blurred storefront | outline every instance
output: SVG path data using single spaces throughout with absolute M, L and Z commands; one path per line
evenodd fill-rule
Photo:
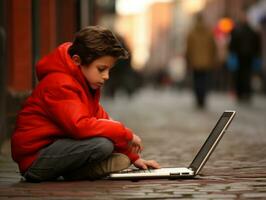
M 5 118 L 6 109 L 6 69 L 5 65 L 6 61 L 6 55 L 5 48 L 6 44 L 5 43 L 6 39 L 6 35 L 4 27 L 5 27 L 5 22 L 4 18 L 5 14 L 4 6 L 4 2 L 0 1 L 0 92 L 1 90 L 0 95 L 0 147 L 5 135 L 6 129 L 6 116 Z
M 59 44 L 65 41 L 71 41 L 75 32 L 80 28 L 82 22 L 91 23 L 93 22 L 94 13 L 88 13 L 89 10 L 93 11 L 94 2 L 89 1 L 67 0 L 62 1 L 58 0 L 0 0 L 1 16 L 1 22 L 0 26 L 1 40 L 0 44 L 1 48 L 1 85 L 1 120 L 0 139 L 10 135 L 15 121 L 16 113 L 20 108 L 24 100 L 30 93 L 32 89 L 36 84 L 36 79 L 34 66 L 38 59 L 48 53 Z M 84 18 L 82 9 L 85 4 L 89 9 L 86 10 L 86 21 Z

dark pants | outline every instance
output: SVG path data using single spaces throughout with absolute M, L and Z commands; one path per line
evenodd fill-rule
M 196 99 L 197 105 L 199 108 L 203 108 L 205 106 L 206 100 L 205 100 L 207 95 L 209 84 L 209 71 L 201 70 L 194 70 L 193 75 L 194 84 L 193 82 L 194 88 L 194 92 Z
M 30 168 L 25 172 L 24 176 L 28 181 L 33 182 L 39 182 L 43 181 L 54 180 L 61 176 L 66 177 L 69 179 L 74 179 L 71 177 L 81 177 L 90 179 L 95 178 L 93 175 L 93 167 L 102 161 L 108 158 L 112 153 L 114 149 L 113 143 L 109 140 L 105 138 L 99 137 L 85 140 L 61 139 L 58 140 L 42 150 L 41 151 L 39 156 Z
M 239 101 L 250 101 L 252 91 L 251 88 L 252 70 L 252 60 L 251 58 L 239 57 L 239 67 L 237 71 L 235 73 L 236 87 L 236 91 L 237 97 Z

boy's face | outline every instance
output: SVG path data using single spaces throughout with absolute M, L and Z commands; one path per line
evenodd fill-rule
M 117 59 L 115 57 L 109 56 L 104 56 L 95 60 L 91 63 L 87 65 L 79 65 L 81 66 L 81 70 L 89 84 L 92 89 L 98 89 L 102 87 L 104 85 L 105 81 L 109 79 L 109 74 L 110 70 L 113 66 L 115 63 Z

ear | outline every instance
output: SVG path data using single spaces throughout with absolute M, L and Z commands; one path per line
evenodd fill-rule
M 79 66 L 80 64 L 81 66 L 81 58 L 77 55 L 76 54 L 72 56 L 72 59 L 75 64 Z

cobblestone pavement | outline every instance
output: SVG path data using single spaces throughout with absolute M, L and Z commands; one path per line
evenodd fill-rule
M 266 199 L 266 119 L 266 96 L 256 96 L 251 106 L 236 104 L 232 96 L 217 93 L 210 95 L 207 111 L 196 110 L 193 106 L 193 99 L 190 93 L 186 91 L 162 90 L 154 90 L 145 88 L 131 99 L 120 95 L 113 100 L 105 99 L 101 102 L 114 119 L 120 120 L 142 137 L 145 147 L 143 158 L 157 160 L 163 167 L 172 166 L 188 166 L 213 127 L 222 112 L 226 109 L 232 109 L 237 111 L 237 115 L 215 151 L 212 155 L 199 176 L 194 179 L 169 180 L 165 179 L 151 180 L 144 180 L 136 182 L 128 181 L 111 181 L 105 180 L 93 181 L 62 182 L 63 181 L 34 184 L 21 181 L 16 165 L 11 161 L 8 141 L 4 145 L 0 159 L 0 199 L 67 199 L 169 199 Z

